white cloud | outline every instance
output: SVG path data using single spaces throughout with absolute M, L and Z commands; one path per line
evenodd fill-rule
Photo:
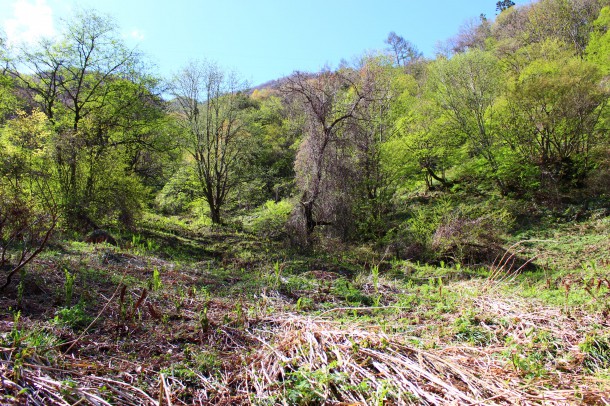
M 33 43 L 42 37 L 49 37 L 55 35 L 55 29 L 53 21 L 53 9 L 47 4 L 46 0 L 16 0 L 13 6 L 13 15 L 5 21 L 5 31 L 7 36 L 8 42 L 12 44 L 23 43 Z
M 141 41 L 145 39 L 145 35 L 144 34 L 141 30 L 137 29 L 133 29 L 129 34 L 129 37 L 138 41 Z

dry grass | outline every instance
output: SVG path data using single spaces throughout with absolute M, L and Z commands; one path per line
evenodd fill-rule
M 411 337 L 383 332 L 379 327 L 289 313 L 278 314 L 253 321 L 250 328 L 242 332 L 246 337 L 233 345 L 232 364 L 226 364 L 214 375 L 190 369 L 198 381 L 195 390 L 177 376 L 140 367 L 130 368 L 140 371 L 140 376 L 101 366 L 88 360 L 64 356 L 55 368 L 43 357 L 29 357 L 38 361 L 23 363 L 19 379 L 8 379 L 16 374 L 10 357 L 4 356 L 0 368 L 2 383 L 0 399 L 7 404 L 171 405 L 175 404 L 340 404 L 439 405 L 527 405 L 610 404 L 608 382 L 583 373 L 578 345 L 583 339 L 589 325 L 603 322 L 599 316 L 582 313 L 566 315 L 559 309 L 541 306 L 513 298 L 486 295 L 473 298 L 473 304 L 483 312 L 512 322 L 504 327 L 481 325 L 493 333 L 512 338 L 511 343 L 526 343 L 532 341 L 528 335 L 534 329 L 544 329 L 557 339 L 562 351 L 571 355 L 569 366 L 558 361 L 544 377 L 528 378 L 504 356 L 509 348 L 501 343 L 478 347 L 452 342 L 425 349 Z M 228 328 L 217 339 L 232 333 Z M 188 403 L 183 400 L 186 392 L 190 393 Z M 10 348 L 4 348 L 3 355 L 10 354 Z
M 49 322 L 50 313 L 41 313 L 39 320 L 24 317 L 18 326 L 7 319 L 0 322 L 0 405 L 237 405 L 241 404 L 278 405 L 307 404 L 358 405 L 610 405 L 610 383 L 607 370 L 595 371 L 588 370 L 582 345 L 592 334 L 602 335 L 610 326 L 602 307 L 572 306 L 552 305 L 514 294 L 524 268 L 507 271 L 514 262 L 510 254 L 498 259 L 489 279 L 460 280 L 440 285 L 407 285 L 383 278 L 371 284 L 368 273 L 360 275 L 357 287 L 364 294 L 381 296 L 375 306 L 352 307 L 332 289 L 341 282 L 338 274 L 316 270 L 302 274 L 318 288 L 309 291 L 299 285 L 293 296 L 310 295 L 311 305 L 304 311 L 276 285 L 253 285 L 257 296 L 221 297 L 200 287 L 234 283 L 232 277 L 247 278 L 245 273 L 215 275 L 199 264 L 177 267 L 169 262 L 147 263 L 136 255 L 115 255 L 116 264 L 103 264 L 102 272 L 114 271 L 114 278 L 100 278 L 91 326 L 78 332 Z M 28 342 L 26 335 L 41 329 L 62 341 L 41 348 Z M 152 266 L 162 270 L 163 289 L 142 294 Z M 45 277 L 58 279 L 55 284 L 61 286 L 61 267 L 52 272 L 45 261 Z M 608 290 L 603 286 L 590 301 L 604 301 Z M 17 326 L 22 330 L 18 339 L 11 337 Z M 88 265 L 93 268 L 99 261 L 96 256 Z M 129 290 L 121 287 L 131 279 Z M 469 333 L 481 335 L 471 341 Z

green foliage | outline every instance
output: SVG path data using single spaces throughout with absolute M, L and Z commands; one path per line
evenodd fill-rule
M 64 304 L 66 308 L 70 308 L 72 304 L 74 289 L 74 284 L 76 276 L 72 274 L 66 269 L 64 269 L 65 278 L 64 285 Z
M 372 306 L 374 303 L 374 299 L 364 293 L 348 281 L 344 279 L 340 279 L 334 284 L 332 288 L 332 292 L 336 295 L 343 298 L 349 305 L 354 306 Z
M 507 143 L 518 152 L 528 164 L 537 166 L 544 182 L 540 185 L 565 185 L 582 180 L 590 169 L 589 153 L 597 142 L 596 132 L 599 120 L 599 109 L 607 97 L 599 88 L 600 73 L 597 67 L 581 58 L 556 56 L 552 59 L 537 59 L 528 64 L 511 84 L 508 105 L 509 112 L 504 125 Z M 552 47 L 557 43 L 549 42 L 544 44 Z
M 457 319 L 454 324 L 455 330 L 455 339 L 459 341 L 465 341 L 477 346 L 485 346 L 490 344 L 493 337 L 491 333 L 481 325 L 476 317 L 469 315 L 462 316 Z
M 591 35 L 586 51 L 587 57 L 588 60 L 596 64 L 605 75 L 610 74 L 610 6 L 606 6 L 601 11 L 598 18 L 594 23 L 594 30 Z
M 184 214 L 190 209 L 192 204 L 200 194 L 198 187 L 198 183 L 195 172 L 195 168 L 191 165 L 184 165 L 178 169 L 174 175 L 165 184 L 162 189 L 157 195 L 155 199 L 155 203 L 162 213 L 167 214 Z
M 160 276 L 159 270 L 155 267 L 153 270 L 152 278 L 149 284 L 151 292 L 152 291 L 158 291 L 162 286 L 162 282 Z
M 268 201 L 256 211 L 246 220 L 244 225 L 249 231 L 267 238 L 278 239 L 285 236 L 285 226 L 289 216 L 293 209 L 293 204 L 287 200 L 283 200 L 278 202 Z
M 83 302 L 79 302 L 76 306 L 66 307 L 60 309 L 56 311 L 54 321 L 57 324 L 64 325 L 69 327 L 75 330 L 80 330 L 85 328 L 92 322 L 92 317 L 87 314 L 85 310 L 85 306 Z
M 284 384 L 286 388 L 286 400 L 295 405 L 308 405 L 322 403 L 328 398 L 328 394 L 331 388 L 340 386 L 348 382 L 348 375 L 344 372 L 336 372 L 332 370 L 336 368 L 336 361 L 335 361 L 320 369 L 312 370 L 306 366 L 302 366 L 287 375 L 287 379 Z

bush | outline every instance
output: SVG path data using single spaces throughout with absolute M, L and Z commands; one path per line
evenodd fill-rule
M 472 202 L 464 203 L 457 203 L 447 198 L 441 198 L 435 202 L 414 208 L 409 219 L 389 232 L 384 239 L 384 243 L 392 249 L 396 257 L 406 259 L 428 262 L 436 262 L 440 261 L 469 264 L 492 263 L 499 252 L 503 234 L 512 226 L 513 217 L 507 209 L 491 207 L 497 202 L 478 204 Z
M 198 185 L 195 172 L 193 166 L 185 166 L 177 171 L 157 195 L 155 199 L 155 203 L 162 213 L 167 214 L 182 214 L 188 211 L 192 202 L 196 199 L 199 194 L 200 186 Z
M 87 327 L 91 323 L 92 319 L 85 311 L 83 302 L 82 302 L 72 307 L 65 307 L 58 310 L 57 311 L 54 319 L 54 323 L 67 326 L 75 330 L 81 330 Z
M 252 232 L 267 238 L 280 239 L 286 235 L 286 226 L 289 216 L 293 209 L 293 204 L 286 200 L 282 200 L 278 202 L 267 201 L 264 206 L 258 209 L 255 213 L 249 220 L 245 222 L 246 229 Z
M 431 238 L 431 248 L 437 258 L 465 264 L 492 263 L 496 258 L 500 248 L 502 235 L 512 222 L 512 218 L 509 213 L 502 209 L 493 210 L 487 213 L 465 212 L 459 208 L 444 216 Z

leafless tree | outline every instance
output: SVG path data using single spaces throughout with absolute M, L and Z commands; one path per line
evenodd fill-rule
M 240 180 L 238 173 L 240 161 L 244 154 L 244 140 L 246 133 L 242 117 L 245 84 L 237 79 L 236 75 L 224 73 L 216 64 L 202 62 L 192 62 L 174 77 L 171 90 L 175 99 L 174 108 L 177 119 L 185 133 L 185 146 L 194 161 L 202 194 L 209 206 L 212 223 L 221 224 L 221 212 L 231 192 Z

